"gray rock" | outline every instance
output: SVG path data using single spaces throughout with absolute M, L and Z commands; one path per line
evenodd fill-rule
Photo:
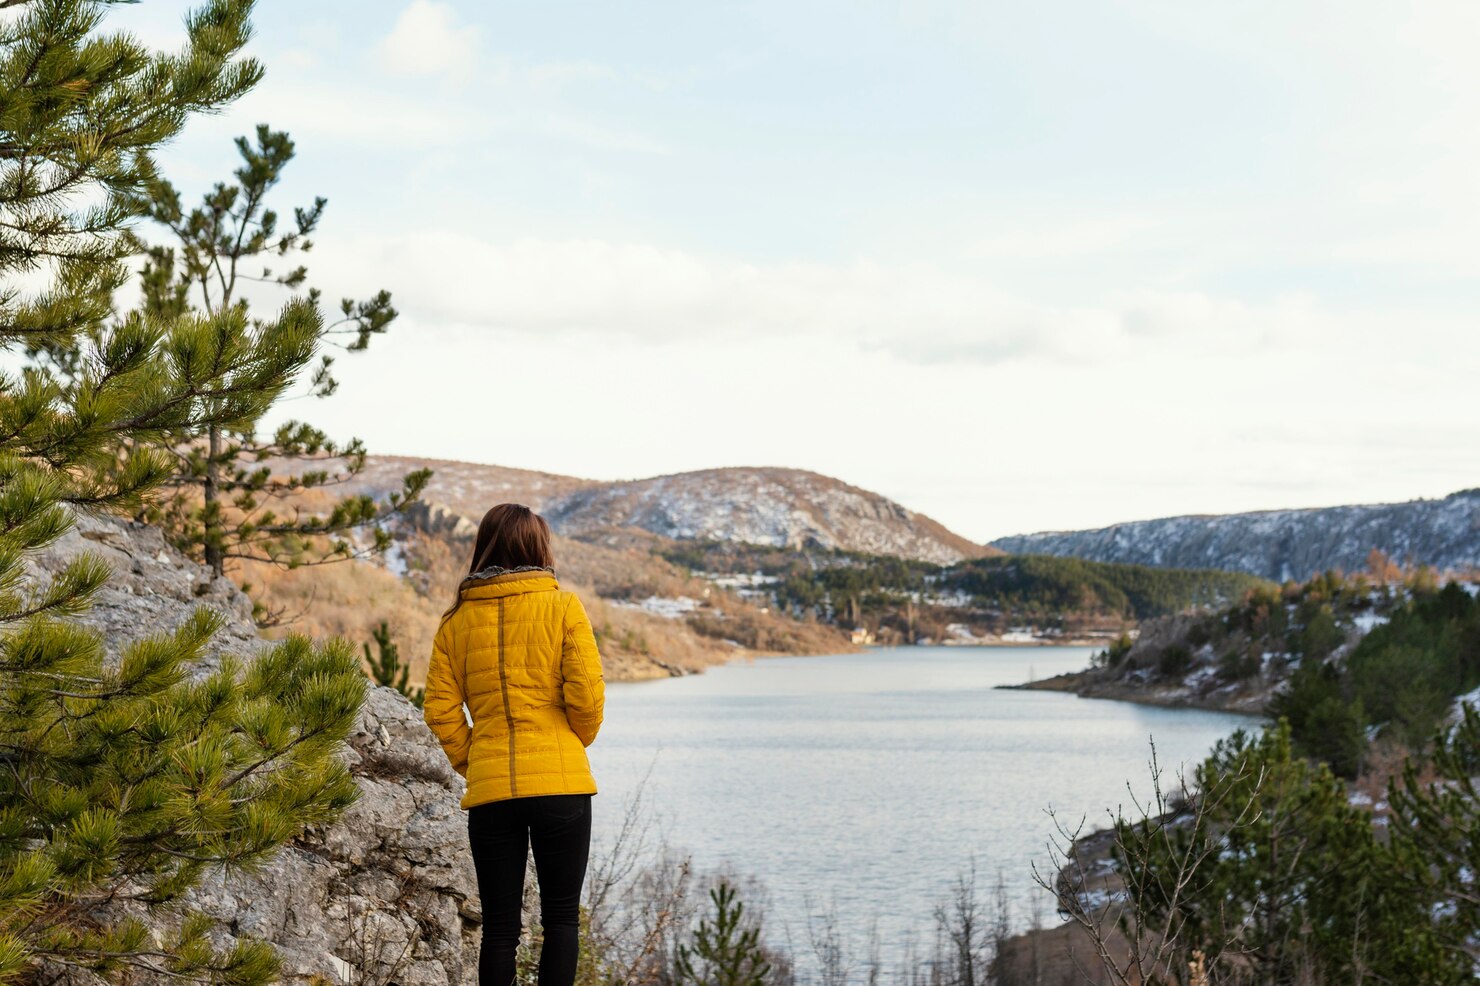
M 333 826 L 309 830 L 253 873 L 214 873 L 188 894 L 185 903 L 219 919 L 219 945 L 241 935 L 272 941 L 282 956 L 284 981 L 433 986 L 474 981 L 481 914 L 460 801 L 465 783 L 451 768 L 418 709 L 392 688 L 373 687 L 343 752 L 362 794 Z M 130 641 L 178 626 L 198 604 L 210 606 L 227 617 L 212 653 L 248 657 L 267 645 L 251 622 L 252 602 L 227 579 L 217 579 L 168 545 L 156 529 L 110 517 L 79 515 L 74 530 L 28 561 L 32 575 L 43 581 L 83 551 L 92 551 L 111 563 L 115 574 L 79 620 L 101 631 L 113 656 Z M 67 973 L 55 977 L 59 982 L 97 982 L 93 977 Z M 148 914 L 147 921 L 164 929 L 172 917 Z

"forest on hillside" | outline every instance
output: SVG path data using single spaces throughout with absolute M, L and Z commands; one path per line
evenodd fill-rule
M 949 639 L 952 624 L 979 634 L 1000 634 L 1017 626 L 1052 633 L 1118 630 L 1142 620 L 1195 608 L 1228 605 L 1267 583 L 1250 575 L 1214 570 L 1185 570 L 1096 562 L 1047 556 L 988 556 L 949 565 L 832 550 L 796 550 L 711 541 L 676 543 L 661 550 L 662 557 L 695 573 L 715 577 L 747 577 L 750 592 L 761 594 L 792 615 L 848 627 L 865 626 L 885 641 L 908 642 Z

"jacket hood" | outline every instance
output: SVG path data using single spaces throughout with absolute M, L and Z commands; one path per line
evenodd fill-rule
M 559 588 L 554 568 L 528 565 L 509 568 L 490 566 L 464 577 L 459 584 L 459 594 L 462 599 L 474 599 L 493 598 L 525 592 Z

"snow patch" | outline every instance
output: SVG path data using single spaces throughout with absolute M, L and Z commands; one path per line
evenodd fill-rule
M 984 639 L 975 635 L 967 624 L 957 623 L 947 624 L 946 630 L 952 639 L 971 643 L 978 642 Z
M 1092 914 L 1097 912 L 1113 903 L 1121 903 L 1129 899 L 1125 890 L 1108 891 L 1103 889 L 1092 889 L 1080 892 L 1077 896 L 1085 912 Z
M 619 607 L 640 610 L 655 616 L 667 619 L 680 619 L 704 605 L 701 601 L 687 596 L 672 598 L 662 597 L 653 595 L 636 602 L 615 600 L 610 603 Z
M 393 541 L 382 554 L 382 562 L 387 571 L 399 578 L 403 578 L 409 573 L 409 565 L 404 546 L 398 541 Z
M 1459 722 L 1463 717 L 1463 710 L 1466 703 L 1480 711 L 1480 687 L 1455 698 L 1451 707 L 1450 717 L 1452 721 Z
M 723 574 L 715 573 L 695 573 L 697 577 L 705 579 L 722 588 L 733 589 L 755 589 L 759 587 L 773 585 L 780 581 L 779 577 L 764 574 L 758 571 L 753 573 Z
M 1183 680 L 1184 686 L 1196 689 L 1217 676 L 1218 668 L 1214 666 L 1204 666 L 1196 669 L 1185 676 Z
M 937 606 L 945 608 L 965 608 L 973 605 L 974 599 L 970 594 L 960 591 L 949 594 L 916 594 L 916 601 L 924 604 Z

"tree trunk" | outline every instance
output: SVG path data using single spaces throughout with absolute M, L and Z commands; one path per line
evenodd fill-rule
M 220 520 L 212 510 L 212 506 L 219 500 L 218 478 L 218 457 L 220 453 L 220 434 L 218 426 L 212 425 L 208 433 L 208 458 L 203 492 L 205 513 L 204 536 L 204 559 L 215 577 L 224 576 L 224 559 L 222 550 L 219 544 Z

